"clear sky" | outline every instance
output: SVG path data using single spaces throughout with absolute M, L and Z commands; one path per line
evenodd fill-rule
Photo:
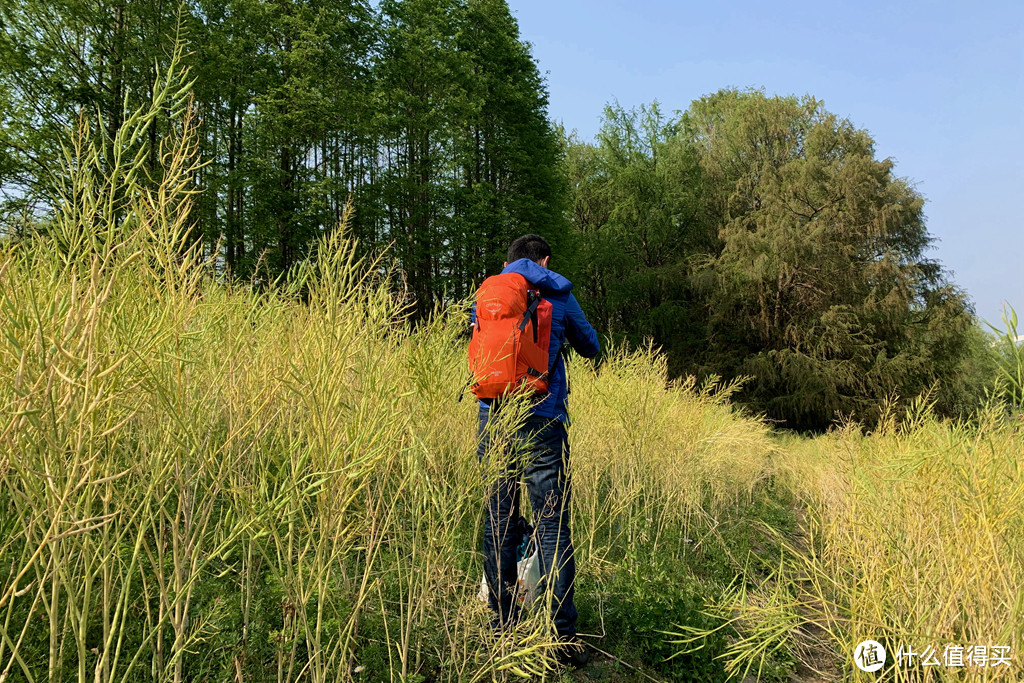
M 639 0 L 508 0 L 549 86 L 551 117 L 588 140 L 597 132 L 604 104 L 616 99 L 626 108 L 658 99 L 666 113 L 687 108 L 691 100 L 725 87 L 762 87 L 770 94 L 810 94 L 823 101 L 829 110 L 868 130 L 876 140 L 876 156 L 895 160 L 895 174 L 910 179 L 925 197 L 928 229 L 937 242 L 930 255 L 952 272 L 954 281 L 968 291 L 981 317 L 998 324 L 1004 299 L 1024 314 L 1024 0 L 992 2 L 805 2 L 678 2 Z

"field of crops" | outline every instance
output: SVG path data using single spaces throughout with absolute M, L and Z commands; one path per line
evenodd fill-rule
M 69 152 L 69 180 L 45 235 L 0 248 L 0 681 L 465 681 L 570 676 L 554 667 L 545 619 L 539 610 L 514 633 L 495 637 L 479 600 L 482 497 L 487 474 L 475 460 L 475 402 L 459 399 L 466 382 L 463 308 L 454 306 L 414 329 L 408 325 L 386 261 L 362 262 L 341 227 L 323 239 L 316 255 L 283 284 L 259 288 L 223 285 L 216 266 L 188 248 L 192 151 L 186 117 L 180 142 L 163 150 L 165 175 L 151 184 L 136 174 L 131 121 L 124 128 L 117 174 L 98 175 L 99 155 L 85 138 Z M 1017 680 L 1024 646 L 1024 432 L 995 404 L 971 426 L 939 422 L 929 415 L 926 397 L 866 437 L 855 425 L 813 439 L 773 435 L 769 426 L 730 407 L 731 386 L 667 382 L 665 362 L 654 350 L 610 350 L 600 364 L 571 359 L 573 509 L 581 630 L 601 653 L 591 668 L 607 680 L 717 680 L 754 674 L 762 680 Z M 975 659 L 959 667 L 891 663 L 900 648 L 971 648 Z M 884 643 L 891 659 L 881 674 L 862 674 L 853 665 L 856 645 L 868 638 Z M 975 646 L 989 649 L 983 666 Z

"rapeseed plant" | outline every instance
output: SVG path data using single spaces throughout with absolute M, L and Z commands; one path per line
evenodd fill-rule
M 763 664 L 765 651 L 785 646 L 827 679 L 907 681 L 976 680 L 1019 680 L 1024 628 L 1024 476 L 1019 455 L 1024 451 L 1024 435 L 1016 421 L 1007 421 L 1001 404 L 989 405 L 974 424 L 940 421 L 933 416 L 926 398 L 920 398 L 900 420 L 890 412 L 876 431 L 866 435 L 854 424 L 813 439 L 788 437 L 777 461 L 778 472 L 807 508 L 798 538 L 784 540 L 786 551 L 779 569 L 766 576 L 749 573 L 724 595 L 713 612 L 742 634 L 723 655 L 727 670 L 741 676 Z M 888 664 L 878 673 L 864 673 L 854 666 L 855 647 L 870 638 L 887 648 Z M 697 629 L 677 629 L 674 636 L 681 647 L 690 647 L 708 632 Z M 985 659 L 961 658 L 981 647 Z
M 414 329 L 407 320 L 405 298 L 393 291 L 386 256 L 367 261 L 341 225 L 323 235 L 314 254 L 282 282 L 259 288 L 223 281 L 216 253 L 206 255 L 193 240 L 190 211 L 198 159 L 181 44 L 150 105 L 130 115 L 114 140 L 90 140 L 85 125 L 67 146 L 63 184 L 46 221 L 30 240 L 0 245 L 0 405 L 0 680 L 59 681 L 310 680 L 478 680 L 543 677 L 553 670 L 546 610 L 531 610 L 516 632 L 494 636 L 486 609 L 476 598 L 481 568 L 479 529 L 489 464 L 476 461 L 476 402 L 459 399 L 465 385 L 464 307 L 452 306 Z M 733 386 L 668 383 L 663 359 L 650 348 L 611 353 L 601 369 L 574 357 L 572 458 L 576 544 L 581 576 L 602 577 L 612 565 L 658 556 L 670 564 L 689 551 L 683 539 L 713 526 L 714 517 L 751 495 L 772 471 L 767 427 L 733 412 L 726 400 Z M 159 116 L 172 120 L 177 131 L 156 150 L 160 173 L 151 173 L 148 129 Z

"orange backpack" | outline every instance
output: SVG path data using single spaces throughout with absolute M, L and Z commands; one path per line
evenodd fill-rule
M 530 288 L 525 278 L 517 272 L 492 276 L 483 281 L 476 295 L 476 320 L 469 348 L 469 367 L 473 377 L 471 389 L 478 398 L 491 399 L 522 391 L 529 394 L 547 392 L 552 310 L 552 303 L 541 298 L 539 291 Z

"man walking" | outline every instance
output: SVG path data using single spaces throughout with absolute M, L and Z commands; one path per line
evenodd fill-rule
M 568 472 L 569 450 L 566 428 L 569 422 L 566 404 L 568 389 L 566 370 L 562 350 L 566 342 L 584 357 L 594 357 L 599 351 L 598 337 L 571 292 L 572 282 L 548 268 L 552 255 L 550 245 L 541 236 L 530 234 L 516 239 L 510 246 L 503 274 L 520 274 L 533 294 L 533 305 L 523 313 L 520 328 L 524 337 L 547 331 L 547 318 L 550 314 L 550 340 L 539 339 L 539 347 L 547 347 L 546 368 L 528 369 L 529 381 L 547 383 L 547 392 L 539 391 L 532 397 L 528 415 L 512 437 L 522 452 L 504 463 L 498 479 L 487 491 L 483 545 L 485 575 L 496 628 L 517 623 L 520 608 L 511 589 L 517 585 L 517 549 L 521 540 L 519 521 L 519 481 L 521 476 L 527 484 L 536 530 L 541 576 L 540 588 L 550 593 L 553 622 L 561 644 L 557 657 L 561 663 L 577 667 L 585 665 L 589 655 L 576 636 L 577 611 L 574 602 L 575 566 L 569 524 L 571 489 Z M 488 420 L 500 409 L 502 397 L 480 399 L 478 456 L 483 460 L 494 455 L 487 452 L 490 442 Z M 474 314 L 477 335 L 481 324 Z

